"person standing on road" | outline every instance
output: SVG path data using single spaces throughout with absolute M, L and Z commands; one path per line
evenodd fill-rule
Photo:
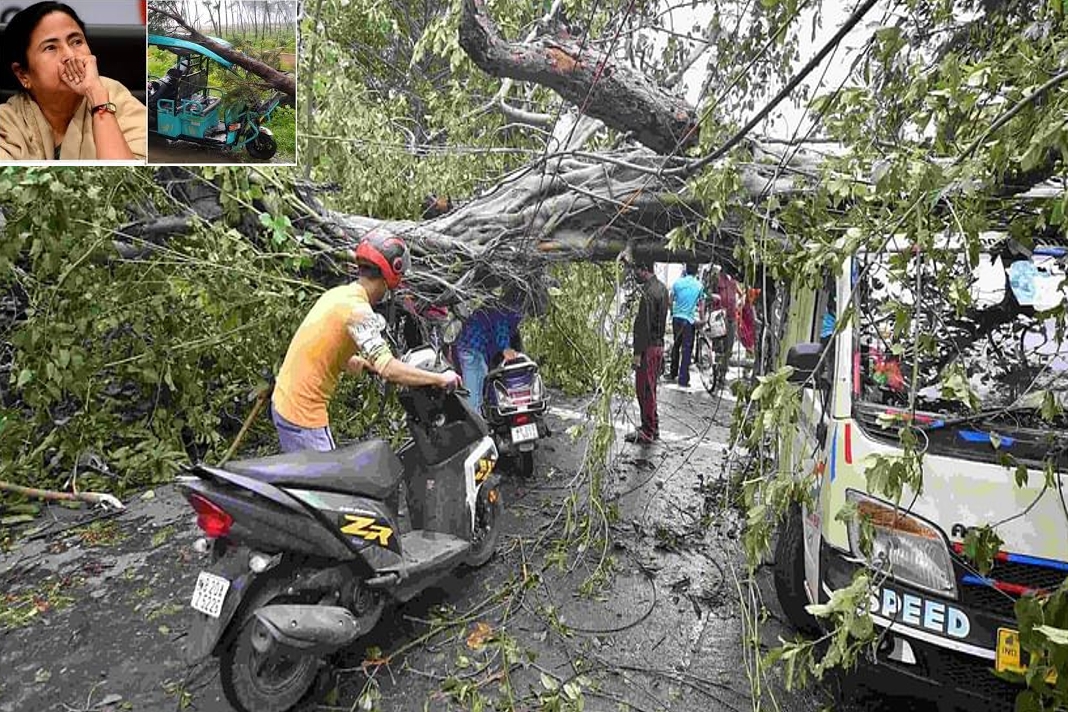
M 673 283 L 671 290 L 670 301 L 672 315 L 673 337 L 669 378 L 683 387 L 689 387 L 689 368 L 692 358 L 696 323 L 703 317 L 705 293 L 703 285 L 697 276 L 698 270 L 697 264 L 687 262 L 685 274 Z
M 293 336 L 277 377 L 272 398 L 272 417 L 283 453 L 305 450 L 330 451 L 336 447 L 329 425 L 328 405 L 343 372 L 357 374 L 370 369 L 385 380 L 401 385 L 453 388 L 460 384 L 460 377 L 454 372 L 434 373 L 413 367 L 395 358 L 382 332 L 386 329 L 386 320 L 371 307 L 381 301 L 389 290 L 396 289 L 410 264 L 408 248 L 402 239 L 382 231 L 374 231 L 362 239 L 355 253 L 360 276 L 356 282 L 332 288 L 320 296 Z
M 640 300 L 633 327 L 633 366 L 635 370 L 635 385 L 641 417 L 641 428 L 625 435 L 625 442 L 647 444 L 659 439 L 659 426 L 657 408 L 657 383 L 663 359 L 663 342 L 668 310 L 668 296 L 666 287 L 654 274 L 652 262 L 647 261 L 635 262 L 635 275 L 640 285 Z
M 727 332 L 723 339 L 723 357 L 717 361 L 717 367 L 719 371 L 718 380 L 719 384 L 725 384 L 730 360 L 733 354 L 738 322 L 739 306 L 739 283 L 718 265 L 713 265 L 714 272 L 712 276 L 719 299 L 719 308 L 725 309 Z

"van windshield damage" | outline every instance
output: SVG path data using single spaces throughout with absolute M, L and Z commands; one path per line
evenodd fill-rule
M 917 417 L 917 426 L 997 423 L 1000 432 L 1014 428 L 1064 431 L 1068 423 L 1063 411 L 1068 402 L 1068 336 L 1065 332 L 1066 265 L 1068 250 L 1065 246 L 1025 246 L 1001 235 L 972 246 L 952 245 L 929 250 L 891 249 L 879 254 L 858 255 L 854 268 L 855 294 L 858 322 L 854 345 L 853 390 L 861 407 L 881 407 L 888 415 L 904 415 L 910 405 L 910 393 L 915 383 L 917 412 L 937 417 Z

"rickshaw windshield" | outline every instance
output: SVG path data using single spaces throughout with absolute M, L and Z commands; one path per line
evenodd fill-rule
M 860 402 L 903 408 L 909 406 L 909 394 L 915 384 L 917 410 L 950 415 L 988 414 L 992 418 L 1010 418 L 1022 427 L 1048 427 L 1051 421 L 1060 427 L 1068 425 L 1062 409 L 1068 406 L 1068 335 L 1065 331 L 1066 264 L 1068 249 L 1059 246 L 1026 248 L 1008 239 L 989 241 L 977 249 L 958 244 L 919 252 L 907 249 L 858 256 L 855 265 L 857 324 L 854 392 Z

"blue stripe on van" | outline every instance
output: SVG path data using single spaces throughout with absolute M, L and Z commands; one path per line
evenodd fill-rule
M 985 443 L 992 444 L 990 433 L 985 433 L 980 431 L 960 430 L 957 435 L 963 440 L 972 443 Z M 1009 448 L 1015 443 L 1015 439 L 1008 436 L 999 436 L 999 443 L 1001 448 Z
M 837 445 L 838 435 L 838 427 L 836 424 L 835 428 L 832 443 L 830 465 L 830 480 L 833 484 L 836 476 Z
M 1068 572 L 1068 562 L 1059 561 L 1057 560 L 1020 554 L 1008 553 L 1006 556 L 1007 561 L 1017 563 L 1054 569 Z
M 966 574 L 961 577 L 961 582 L 966 585 L 983 586 L 993 586 L 993 580 L 985 578 L 981 576 L 973 574 Z

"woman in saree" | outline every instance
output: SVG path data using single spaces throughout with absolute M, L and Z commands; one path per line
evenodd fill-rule
M 3 35 L 3 62 L 17 78 L 22 91 L 0 106 L 0 160 L 136 160 L 145 158 L 147 145 L 147 108 L 118 82 L 98 74 L 96 57 L 91 53 L 85 34 L 85 25 L 72 8 L 60 2 L 38 2 L 17 13 L 10 21 Z

